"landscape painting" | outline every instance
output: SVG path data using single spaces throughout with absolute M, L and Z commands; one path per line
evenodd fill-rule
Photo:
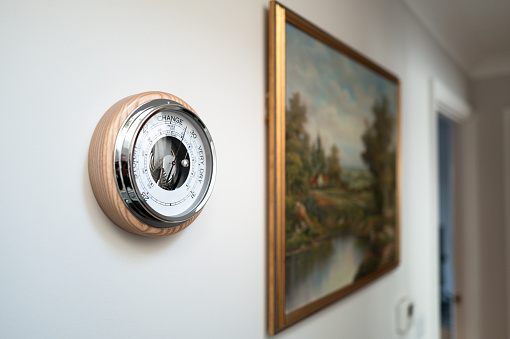
M 275 155 L 281 159 L 280 168 L 275 168 L 275 172 L 284 169 L 284 183 L 280 186 L 276 183 L 276 200 L 281 197 L 281 208 L 275 210 L 277 237 L 274 241 L 276 255 L 270 257 L 277 261 L 275 265 L 275 328 L 283 327 L 311 313 L 368 283 L 397 265 L 399 260 L 399 191 L 399 86 L 397 78 L 290 12 L 286 11 L 283 29 L 285 58 L 280 100 L 285 100 L 281 106 L 276 105 L 275 115 L 285 114 L 279 121 L 284 127 L 275 126 L 275 131 L 282 130 L 280 153 Z

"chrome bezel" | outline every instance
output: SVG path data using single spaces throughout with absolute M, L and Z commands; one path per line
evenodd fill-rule
M 190 219 L 202 209 L 210 197 L 215 182 L 216 170 L 216 156 L 214 144 L 208 129 L 200 118 L 193 112 L 177 102 L 166 99 L 155 99 L 141 105 L 129 114 L 121 126 L 116 139 L 113 158 L 114 166 L 114 175 L 118 191 L 122 200 L 129 211 L 140 221 L 150 226 L 163 229 L 176 227 Z M 145 123 L 155 114 L 168 111 L 178 112 L 187 116 L 197 124 L 197 132 L 202 135 L 204 146 L 211 150 L 206 155 L 210 157 L 209 174 L 206 178 L 206 182 L 200 192 L 196 203 L 184 213 L 171 216 L 162 215 L 150 207 L 141 196 L 136 183 L 133 171 L 133 153 L 137 138 Z

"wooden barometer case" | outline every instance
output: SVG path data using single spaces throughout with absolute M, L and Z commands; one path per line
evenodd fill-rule
M 147 92 L 127 97 L 117 102 L 103 115 L 94 132 L 90 143 L 88 164 L 90 181 L 95 197 L 103 211 L 116 225 L 132 233 L 152 237 L 173 234 L 187 227 L 197 218 L 210 196 L 214 185 L 216 172 L 216 159 L 214 143 L 207 127 L 188 104 L 176 96 L 162 92 Z

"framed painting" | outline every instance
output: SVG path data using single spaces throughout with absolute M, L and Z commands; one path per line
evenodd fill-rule
M 397 266 L 399 262 L 399 170 L 400 166 L 399 81 L 394 75 L 278 3 L 271 1 L 269 14 L 268 141 L 268 280 L 269 332 L 273 334 L 364 286 Z

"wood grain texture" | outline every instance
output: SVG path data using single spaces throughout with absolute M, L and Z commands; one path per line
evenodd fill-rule
M 269 195 L 268 202 L 268 236 L 268 291 L 269 295 L 268 306 L 268 324 L 269 334 L 274 335 L 285 326 L 285 233 L 283 228 L 278 226 L 285 224 L 285 87 L 285 9 L 273 0 L 270 4 L 269 27 L 269 40 L 270 44 L 269 53 L 268 116 L 268 156 Z
M 276 86 L 275 81 L 276 77 L 275 72 L 276 64 L 275 60 L 276 56 L 275 52 L 276 44 L 275 32 L 276 28 L 276 3 L 271 1 L 269 9 L 268 30 L 268 41 L 269 45 L 268 52 L 268 78 L 267 111 L 268 137 L 267 152 L 268 156 L 267 160 L 268 186 L 267 200 L 268 202 L 268 235 L 267 244 L 268 248 L 267 267 L 268 268 L 267 275 L 268 303 L 267 307 L 268 317 L 268 330 L 270 335 L 276 335 L 276 293 L 275 289 L 276 283 L 275 267 L 276 263 L 275 258 L 275 214 L 275 188 L 276 182 L 275 177 L 276 173 L 275 160 L 276 155 L 275 152 L 275 100 L 275 88 Z
M 145 236 L 154 237 L 172 234 L 183 230 L 197 218 L 200 212 L 182 224 L 172 228 L 162 229 L 150 226 L 138 220 L 127 208 L 121 198 L 115 182 L 114 165 L 114 149 L 117 136 L 122 124 L 130 113 L 145 102 L 156 99 L 168 99 L 179 103 L 194 112 L 188 104 L 176 96 L 167 93 L 154 91 L 129 96 L 115 103 L 103 116 L 96 127 L 90 143 L 88 164 L 89 176 L 93 192 L 101 208 L 111 221 L 128 232 Z

